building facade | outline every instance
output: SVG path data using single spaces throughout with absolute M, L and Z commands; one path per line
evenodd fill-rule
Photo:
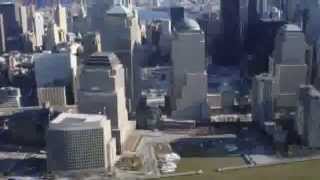
M 110 168 L 114 165 L 116 158 L 115 140 L 111 137 L 111 125 L 109 120 L 105 116 L 101 115 L 73 114 L 63 113 L 51 122 L 50 121 L 47 137 L 47 165 L 49 171 L 63 171 L 74 170 L 97 169 L 105 169 Z
M 4 87 L 0 88 L 0 108 L 20 108 L 21 106 L 21 92 L 19 88 L 7 87 Z
M 306 62 L 307 62 L 306 54 L 307 50 L 307 46 L 305 41 L 305 37 L 301 29 L 297 26 L 292 24 L 288 24 L 283 26 L 279 31 L 276 38 L 275 43 L 275 48 L 273 53 L 273 57 L 270 61 L 269 72 L 274 76 L 275 82 L 275 93 L 277 97 L 276 100 L 277 107 L 292 108 L 296 108 L 297 98 L 297 93 L 300 85 L 308 83 L 308 70 L 309 68 Z
M 175 27 L 177 30 L 172 41 L 171 57 L 173 65 L 173 77 L 171 93 L 171 99 L 172 115 L 174 118 L 191 120 L 201 120 L 206 118 L 207 106 L 207 100 L 206 100 L 208 88 L 207 81 L 206 64 L 204 35 L 199 26 L 198 23 L 191 19 L 184 18 L 183 20 L 178 23 Z
M 140 27 L 138 21 L 138 16 L 137 11 L 130 6 L 125 5 L 129 2 L 122 3 L 124 2 L 119 1 L 119 3 L 114 4 L 107 12 L 105 15 L 104 24 L 104 32 L 101 33 L 102 39 L 102 50 L 114 52 L 119 58 L 124 67 L 125 71 L 126 88 L 127 104 L 127 108 L 130 113 L 135 111 L 136 106 L 138 102 L 135 98 L 135 92 L 137 89 L 135 86 L 135 74 L 138 70 L 139 66 L 135 60 L 134 62 L 134 51 L 141 43 L 141 32 Z
M 100 52 L 102 53 L 95 53 L 86 60 L 80 69 L 78 93 L 77 92 L 78 100 L 78 108 L 81 113 L 98 114 L 106 114 L 111 120 L 112 132 L 117 141 L 117 152 L 121 153 L 123 148 L 122 148 L 129 134 L 135 126 L 133 122 L 128 121 L 128 112 L 126 106 L 125 84 L 124 69 L 116 55 L 113 53 Z
M 222 58 L 219 63 L 219 64 L 228 65 L 236 65 L 240 63 L 241 59 L 241 36 L 240 9 L 240 0 L 224 0 L 220 2 L 221 4 L 222 29 L 223 43 L 222 43 L 224 54 L 223 52 Z
M 313 86 L 308 85 L 304 85 L 300 87 L 299 94 L 299 98 L 296 116 L 295 123 L 296 131 L 299 136 L 304 144 L 312 148 L 319 148 L 320 146 L 319 137 L 320 139 L 320 133 L 319 129 L 320 125 L 320 114 L 319 110 L 320 106 L 320 92 L 313 87 Z

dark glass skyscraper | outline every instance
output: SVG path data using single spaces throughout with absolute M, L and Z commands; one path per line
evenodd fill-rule
M 240 30 L 240 0 L 222 0 L 221 3 L 221 8 L 222 26 L 223 40 L 222 44 L 223 48 L 223 53 L 218 63 L 222 65 L 227 65 L 225 66 L 233 65 L 237 65 L 240 63 L 242 51 L 241 39 Z

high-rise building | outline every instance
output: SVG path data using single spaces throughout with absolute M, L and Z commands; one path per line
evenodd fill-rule
M 307 46 L 305 42 L 305 37 L 301 29 L 295 25 L 289 24 L 282 27 L 278 33 L 276 39 L 275 43 L 275 47 L 273 55 L 273 59 L 271 59 L 270 64 L 269 70 L 273 75 L 275 79 L 276 83 L 276 93 L 278 96 L 276 103 L 278 107 L 286 107 L 288 108 L 296 106 L 297 98 L 297 93 L 299 86 L 308 82 L 308 67 L 306 63 L 306 54 Z
M 33 18 L 33 32 L 35 36 L 35 45 L 38 49 L 42 49 L 43 47 L 43 39 L 45 31 L 44 30 L 44 20 L 43 15 L 39 12 L 35 12 Z
M 35 63 L 35 69 L 36 83 L 38 87 L 63 86 L 67 86 L 71 81 L 72 75 L 72 69 L 69 54 L 67 53 L 51 53 L 45 52 L 43 53 L 35 54 L 33 58 Z
M 70 9 L 70 18 L 68 23 L 71 23 L 70 26 L 72 30 L 70 31 L 72 32 L 79 33 L 79 32 L 83 34 L 89 31 L 89 24 L 88 22 L 89 18 L 87 15 L 87 4 L 85 0 L 76 0 L 78 1 L 73 1 L 73 2 Z
M 319 110 L 320 106 L 320 92 L 317 90 L 312 86 L 307 85 L 303 85 L 302 87 L 301 85 L 298 95 L 299 97 L 295 123 L 296 130 L 301 139 L 304 144 L 312 148 L 319 148 L 320 146 L 319 137 L 320 139 L 320 133 L 319 129 L 320 125 L 320 114 Z
M 251 94 L 252 98 L 251 103 L 252 101 L 252 115 L 253 121 L 257 122 L 257 124 L 261 127 L 265 128 L 265 126 L 268 122 L 272 122 L 273 120 L 273 107 L 275 95 L 274 94 L 274 81 L 273 77 L 269 74 L 262 74 L 257 76 L 253 79 L 252 86 L 252 92 Z
M 53 53 L 49 53 L 45 52 L 46 53 L 35 54 L 33 58 L 35 65 L 35 76 L 37 88 L 39 89 L 38 95 L 39 103 L 44 103 L 48 100 L 51 105 L 59 105 L 66 101 L 65 100 L 67 97 L 67 104 L 73 104 L 74 94 L 73 85 L 74 87 L 74 80 L 75 76 L 74 72 L 77 67 L 76 61 L 78 60 L 74 58 L 72 53 L 68 52 Z M 53 92 L 52 96 L 48 96 L 48 92 Z M 58 97 L 54 98 L 54 95 Z M 65 92 L 62 91 L 65 90 Z
M 107 0 L 89 0 L 88 3 L 88 14 L 90 18 L 90 26 L 92 31 L 97 31 L 101 33 L 102 34 L 105 28 L 104 25 L 104 16 L 106 12 L 106 10 L 109 10 L 112 6 L 114 2 L 115 1 Z
M 126 106 L 125 85 L 125 71 L 120 61 L 114 53 L 99 52 L 101 53 L 95 53 L 85 60 L 80 69 L 78 93 L 77 92 L 78 102 L 78 108 L 81 113 L 96 114 L 102 114 L 104 113 L 110 118 L 113 135 L 116 139 L 117 143 L 117 152 L 121 153 L 123 149 L 123 146 L 127 138 L 131 131 L 135 126 L 133 121 L 128 121 L 128 114 Z
M 60 87 L 56 86 L 58 87 L 43 87 L 37 88 L 37 92 L 38 96 L 37 95 L 39 105 L 43 105 L 48 103 L 51 106 L 55 106 L 62 107 L 66 105 L 67 103 L 66 91 L 66 87 L 64 86 Z
M 270 59 L 269 64 L 269 73 L 256 76 L 253 81 L 252 88 L 252 115 L 254 120 L 257 121 L 264 130 L 268 131 L 272 126 L 275 127 L 275 119 L 279 120 L 292 118 L 292 113 L 296 112 L 298 100 L 298 91 L 301 85 L 308 84 L 308 75 L 310 67 L 307 63 L 307 48 L 304 35 L 302 31 L 298 26 L 291 24 L 283 25 L 278 32 L 276 37 L 273 55 Z
M 224 0 L 220 2 L 221 4 L 222 29 L 223 37 L 222 50 L 223 50 L 221 59 L 217 62 L 218 64 L 227 65 L 237 65 L 240 63 L 242 56 L 241 37 L 240 16 L 240 0 Z
M 0 14 L 0 53 L 2 53 L 6 52 L 6 39 L 4 25 L 4 21 L 3 16 L 4 15 Z
M 320 33 L 320 24 L 318 20 L 320 17 L 320 7 L 317 2 L 313 2 L 315 3 L 311 5 L 304 8 L 307 14 L 306 17 L 307 15 L 305 22 L 302 23 L 305 24 L 305 28 L 306 28 L 305 32 L 307 40 L 308 43 L 313 45 L 318 42 L 316 41 L 319 39 Z
M 25 6 L 19 6 L 18 8 L 20 24 L 21 29 L 23 34 L 27 33 L 28 31 L 28 20 L 27 7 Z
M 21 106 L 21 93 L 19 88 L 7 87 L 2 87 L 4 88 L 0 88 L 0 108 L 20 108 Z
M 84 35 L 82 39 L 83 47 L 84 49 L 85 57 L 88 57 L 92 54 L 96 52 L 100 52 L 102 51 L 101 42 L 101 37 L 99 33 L 95 32 L 91 32 L 84 34 Z
M 21 50 L 22 48 L 22 43 L 20 38 L 19 37 L 22 31 L 21 27 L 21 23 L 19 15 L 19 5 L 14 2 L 9 1 L 11 2 L 4 1 L 6 2 L 1 1 L 3 2 L 0 2 L 0 12 L 3 16 L 4 31 L 6 39 L 6 49 L 9 50 Z
M 183 18 L 181 21 L 176 23 L 175 27 L 176 31 L 174 37 L 175 37 L 172 41 L 171 57 L 173 66 L 173 77 L 171 93 L 172 116 L 177 119 L 196 120 L 202 120 L 207 118 L 207 102 L 206 98 L 208 89 L 207 84 L 206 61 L 205 54 L 205 49 L 204 34 L 201 30 L 199 24 L 194 20 L 187 18 Z
M 57 118 L 50 122 L 47 135 L 47 165 L 49 171 L 62 171 L 75 170 L 98 169 L 107 169 L 113 167 L 116 160 L 115 140 L 111 135 L 111 122 L 103 115 L 72 114 L 66 113 L 62 113 Z
M 65 34 L 69 33 L 68 32 L 67 21 L 67 12 L 66 7 L 63 7 L 59 2 L 56 8 L 55 15 L 55 21 L 56 23 Z
M 126 91 L 127 101 L 127 105 L 129 112 L 134 112 L 138 102 L 135 98 L 135 93 L 136 89 L 134 81 L 135 77 L 135 72 L 139 71 L 136 63 L 133 59 L 134 54 L 133 53 L 135 48 L 141 44 L 141 32 L 140 27 L 138 21 L 138 16 L 137 11 L 120 3 L 114 5 L 111 9 L 107 11 L 105 18 L 105 26 L 104 31 L 105 32 L 101 33 L 102 39 L 102 47 L 103 51 L 110 51 L 115 53 L 119 58 L 125 69 Z
M 58 25 L 53 22 L 51 22 L 48 24 L 47 31 L 45 41 L 45 49 L 48 50 L 53 50 L 59 43 L 66 42 L 66 34 Z
M 17 10 L 16 6 L 14 2 L 1 2 L 0 5 L 0 12 L 3 16 L 4 22 L 5 32 L 6 36 L 18 36 L 21 32 L 21 30 L 19 24 L 18 25 L 19 19 L 19 14 Z

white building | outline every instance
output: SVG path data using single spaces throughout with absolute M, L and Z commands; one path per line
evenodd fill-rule
M 67 12 L 66 7 L 64 7 L 59 3 L 58 3 L 55 13 L 55 21 L 56 23 L 65 34 L 69 33 L 68 32 L 67 14 Z
M 25 6 L 19 6 L 17 7 L 18 9 L 19 18 L 21 29 L 23 34 L 28 32 L 28 22 L 27 7 Z
M 208 107 L 206 98 L 208 89 L 207 84 L 206 62 L 205 53 L 205 48 L 204 35 L 196 21 L 186 18 L 175 26 L 176 30 L 172 44 L 171 57 L 173 65 L 173 77 L 171 95 L 172 117 L 178 119 L 201 120 L 207 118 L 207 109 Z
M 72 114 L 66 113 L 61 114 L 49 124 L 47 136 L 47 166 L 49 171 L 63 171 L 74 170 L 97 169 L 105 169 L 113 167 L 116 160 L 116 153 L 115 140 L 111 135 L 111 122 L 103 115 Z
M 35 46 L 39 48 L 42 48 L 43 44 L 43 39 L 45 31 L 44 30 L 44 20 L 43 15 L 39 12 L 35 12 L 33 18 L 34 29 L 35 41 Z
M 96 114 L 101 114 L 106 113 L 111 120 L 113 136 L 117 139 L 117 152 L 121 153 L 125 142 L 130 133 L 135 128 L 135 123 L 131 121 L 128 121 L 128 112 L 126 106 L 125 86 L 124 73 L 124 69 L 117 56 L 113 53 L 103 53 L 95 53 L 85 61 L 80 69 L 79 80 L 79 85 L 77 94 L 78 98 L 78 108 L 81 113 Z

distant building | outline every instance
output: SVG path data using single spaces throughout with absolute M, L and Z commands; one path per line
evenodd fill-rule
M 113 137 L 115 137 L 117 141 L 117 152 L 121 153 L 125 142 L 132 129 L 134 128 L 134 122 L 128 122 L 128 112 L 126 107 L 125 84 L 124 69 L 120 61 L 114 53 L 100 52 L 102 53 L 95 53 L 86 60 L 84 62 L 80 69 L 79 80 L 78 95 L 78 105 L 80 113 L 95 114 L 106 114 L 111 120 L 112 131 Z
M 3 16 L 4 15 L 0 14 L 0 53 L 2 53 L 6 52 L 6 39 L 5 32 L 4 21 Z
M 4 27 L 5 31 L 4 31 L 6 38 L 6 44 L 7 50 L 19 50 L 23 47 L 20 44 L 21 42 L 19 38 L 20 33 L 21 35 L 22 30 L 20 24 L 19 9 L 19 5 L 14 2 L 2 2 L 4 1 L 0 2 L 0 12 L 3 16 Z
M 281 27 L 276 37 L 273 57 L 270 57 L 269 66 L 269 73 L 257 75 L 253 80 L 252 87 L 252 114 L 253 120 L 259 124 L 262 129 L 275 135 L 277 127 L 276 121 L 278 122 L 284 120 L 286 121 L 291 119 L 293 113 L 297 110 L 298 96 L 298 91 L 300 86 L 309 83 L 309 76 L 308 76 L 310 65 L 308 65 L 307 47 L 302 29 L 295 25 L 289 24 Z
M 257 123 L 260 127 L 264 128 L 268 128 L 268 123 L 273 122 L 273 107 L 275 95 L 274 94 L 274 81 L 273 77 L 269 74 L 262 74 L 257 76 L 253 79 L 252 86 L 251 98 L 252 106 L 252 115 L 253 121 Z
M 102 39 L 102 47 L 103 51 L 107 51 L 114 52 L 119 58 L 124 67 L 125 71 L 126 88 L 127 106 L 130 113 L 135 111 L 135 108 L 138 102 L 135 98 L 135 92 L 137 88 L 135 86 L 135 72 L 139 71 L 139 67 L 136 61 L 133 60 L 134 53 L 134 49 L 141 44 L 141 32 L 138 20 L 138 16 L 137 11 L 130 6 L 125 5 L 129 2 L 121 3 L 119 0 L 119 3 L 114 4 L 107 12 L 105 16 L 104 23 L 105 27 L 103 32 L 101 33 Z
M 83 49 L 86 58 L 90 56 L 92 54 L 96 52 L 100 52 L 102 51 L 101 42 L 101 37 L 99 33 L 95 32 L 91 32 L 84 34 L 84 35 L 82 39 L 83 47 L 85 49 Z
M 315 76 L 316 76 L 315 78 L 314 85 L 319 91 L 320 89 L 320 63 L 315 63 L 317 64 L 313 66 L 316 68 L 316 72 Z M 320 61 L 320 39 L 319 39 L 316 44 L 315 47 L 315 51 L 316 57 L 314 57 L 316 61 L 316 62 L 320 62 L 319 59 Z
M 28 20 L 27 7 L 25 6 L 19 6 L 18 9 L 19 18 L 21 29 L 23 34 L 28 32 Z
M 218 63 L 220 64 L 227 65 L 236 65 L 240 63 L 241 59 L 242 49 L 240 20 L 240 0 L 224 0 L 220 2 L 221 4 L 222 29 L 223 42 L 222 46 L 223 54 L 221 58 Z
M 51 105 L 49 106 L 63 106 L 67 104 L 66 87 L 45 87 L 41 88 L 41 87 L 37 89 L 38 99 L 38 104 L 41 105 L 48 103 Z
M 44 146 L 46 143 L 45 139 L 48 125 L 50 120 L 55 117 L 58 112 L 49 110 L 50 109 L 42 107 L 31 107 L 14 109 L 17 111 L 8 117 L 8 121 L 7 123 L 9 135 L 10 142 L 21 145 Z
M 4 22 L 5 32 L 6 36 L 11 37 L 18 37 L 21 32 L 21 30 L 18 23 L 19 21 L 19 17 L 18 9 L 15 4 L 14 2 L 1 2 L 0 5 L 0 12 L 3 16 Z
M 17 108 L 21 107 L 21 93 L 19 88 L 7 87 L 4 87 L 0 88 L 0 108 Z
M 58 4 L 55 11 L 55 21 L 56 23 L 62 31 L 66 34 L 68 33 L 67 18 L 67 12 L 66 7 L 63 7 L 59 2 Z
M 196 21 L 184 17 L 180 22 L 177 22 L 175 26 L 176 30 L 174 37 L 175 37 L 172 41 L 171 57 L 173 65 L 173 77 L 171 93 L 171 100 L 172 114 L 173 118 L 189 120 L 202 120 L 207 118 L 207 109 L 208 107 L 206 98 L 207 98 L 208 85 L 207 80 L 206 66 L 205 49 L 204 35 Z
M 111 135 L 111 123 L 104 115 L 100 115 L 74 114 L 65 113 L 61 114 L 49 124 L 47 139 L 47 166 L 49 171 L 62 171 L 75 170 L 98 169 L 105 169 L 113 167 L 116 159 L 116 150 L 115 141 Z
M 41 104 L 45 100 L 53 100 L 50 104 L 54 105 L 55 104 L 61 104 L 64 100 L 66 94 L 67 98 L 67 104 L 73 104 L 74 95 L 74 91 L 73 87 L 76 85 L 74 84 L 76 74 L 75 74 L 77 67 L 77 59 L 71 52 L 67 51 L 66 52 L 54 53 L 50 53 L 46 52 L 33 55 L 33 59 L 35 64 L 35 76 L 37 88 L 39 89 L 38 95 L 38 99 Z M 46 94 L 50 91 L 55 92 L 54 95 L 60 96 L 55 99 L 53 95 L 50 99 Z M 64 88 L 66 91 L 65 93 L 61 93 Z
M 43 43 L 44 45 L 43 39 L 45 34 L 44 27 L 44 19 L 42 14 L 38 12 L 36 12 L 35 14 L 34 12 L 33 20 L 34 32 L 33 32 L 35 36 L 35 46 L 39 49 L 43 49 Z
M 308 66 L 306 63 L 306 54 L 307 46 L 305 42 L 305 37 L 302 31 L 299 27 L 295 25 L 290 24 L 282 27 L 278 33 L 276 39 L 275 44 L 275 48 L 273 54 L 273 59 L 271 59 L 269 68 L 269 72 L 273 75 L 275 79 L 277 99 L 276 101 L 277 107 L 291 108 L 296 106 L 297 98 L 297 92 L 300 85 L 308 83 Z
M 87 15 L 87 5 L 86 0 L 79 0 L 77 1 L 73 1 L 70 10 L 70 16 L 69 23 L 71 23 L 71 32 L 79 33 L 83 34 L 89 31 L 90 27 L 88 26 L 90 26 L 88 22 L 89 21 L 89 17 Z
M 245 47 L 247 51 L 251 56 L 250 63 L 245 67 L 249 69 L 249 75 L 254 76 L 252 75 L 257 75 L 263 73 L 268 73 L 268 67 L 269 57 L 271 56 L 275 46 L 275 40 L 278 32 L 283 25 L 285 25 L 285 21 L 281 20 L 276 20 L 269 18 L 260 18 L 257 20 L 252 19 L 249 21 L 248 30 L 247 36 L 245 42 Z
M 47 50 L 51 50 L 55 49 L 58 44 L 64 42 L 66 42 L 66 33 L 62 30 L 61 30 L 59 26 L 53 22 L 49 22 L 47 29 L 45 41 L 45 49 Z
M 112 6 L 114 2 L 115 1 L 108 1 L 94 0 L 90 0 L 92 1 L 87 1 L 88 3 L 88 14 L 90 18 L 90 27 L 92 31 L 97 31 L 101 33 L 102 34 L 105 28 L 104 25 L 104 16 L 106 12 L 106 10 L 109 10 Z
M 38 87 L 66 86 L 71 82 L 72 76 L 72 69 L 69 54 L 67 53 L 53 53 L 45 52 L 43 53 L 35 54 L 33 58 L 35 65 L 35 72 L 37 88 Z
M 320 128 L 319 130 L 320 124 L 320 92 L 317 90 L 312 86 L 301 86 L 299 92 L 299 98 L 296 116 L 296 120 L 295 124 L 296 130 L 301 139 L 304 144 L 312 148 L 319 148 L 320 146 Z

